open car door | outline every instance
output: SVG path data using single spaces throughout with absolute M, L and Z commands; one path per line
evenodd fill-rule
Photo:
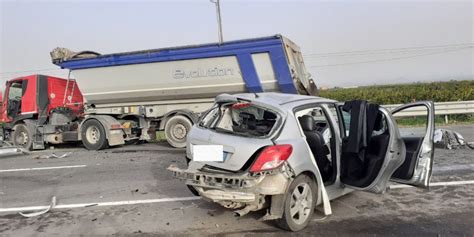
M 345 132 L 342 139 L 342 151 L 340 159 L 340 181 L 348 188 L 376 193 L 380 193 L 386 190 L 390 180 L 416 186 L 428 187 L 431 174 L 433 151 L 434 113 L 434 106 L 432 102 L 418 102 L 404 105 L 395 109 L 391 112 L 386 109 L 364 101 L 350 101 L 339 107 L 339 114 L 343 124 Z M 425 127 L 413 127 L 421 124 Z
M 430 101 L 421 101 L 400 106 L 392 111 L 392 115 L 400 133 L 400 137 L 406 146 L 405 159 L 401 166 L 396 170 L 392 177 L 392 181 L 420 187 L 428 188 L 432 171 L 434 151 L 434 143 L 433 139 L 434 135 L 434 103 Z

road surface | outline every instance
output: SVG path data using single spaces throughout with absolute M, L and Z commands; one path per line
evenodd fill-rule
M 166 169 L 171 164 L 184 165 L 184 150 L 169 148 L 165 143 L 128 146 L 96 152 L 87 151 L 80 148 L 68 148 L 35 152 L 27 156 L 0 158 L 0 235 L 4 236 L 129 235 L 193 235 L 224 234 L 232 236 L 255 235 L 285 236 L 289 233 L 279 229 L 272 223 L 257 220 L 266 213 L 256 212 L 240 218 L 234 217 L 231 211 L 193 196 L 179 180 L 174 179 Z M 369 235 L 412 236 L 474 236 L 474 150 L 460 149 L 456 150 L 436 150 L 434 171 L 431 190 L 397 187 L 381 195 L 359 192 L 355 192 L 332 201 L 333 215 L 326 218 L 318 211 L 308 228 L 298 234 L 311 234 L 325 236 L 364 236 Z M 26 218 L 19 215 L 17 211 L 41 209 L 50 204 L 53 195 L 57 198 L 57 208 L 39 217 Z M 68 157 L 44 159 L 45 155 L 55 153 L 59 155 L 71 152 Z

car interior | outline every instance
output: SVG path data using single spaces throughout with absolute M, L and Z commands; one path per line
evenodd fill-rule
M 269 134 L 277 121 L 277 115 L 269 110 L 252 105 L 249 103 L 231 103 L 219 105 L 219 108 L 212 111 L 206 115 L 201 124 L 201 126 L 209 126 L 216 129 L 227 132 L 234 132 L 235 134 L 255 136 L 265 136 Z
M 350 123 L 349 135 L 344 137 L 342 141 L 341 170 L 340 178 L 343 183 L 357 187 L 366 187 L 373 182 L 381 170 L 386 154 L 389 145 L 390 137 L 389 131 L 387 125 L 387 120 L 381 111 L 380 113 L 377 105 L 373 104 L 369 104 L 364 101 L 355 101 L 350 107 Z M 350 143 L 355 141 L 355 143 Z
M 297 111 L 297 116 L 300 124 L 316 163 L 320 171 L 323 181 L 326 185 L 332 183 L 335 177 L 335 170 L 336 166 L 331 162 L 336 160 L 334 151 L 332 152 L 335 148 L 335 142 L 332 129 L 330 127 L 326 117 L 322 109 L 318 107 L 310 110 L 311 111 L 304 110 L 299 113 Z

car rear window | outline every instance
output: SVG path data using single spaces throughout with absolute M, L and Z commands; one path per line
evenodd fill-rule
M 203 116 L 199 126 L 217 131 L 218 132 L 236 135 L 254 137 L 264 137 L 270 134 L 277 121 L 277 114 L 265 108 L 260 107 L 247 102 L 241 103 L 232 103 L 215 104 L 209 112 Z

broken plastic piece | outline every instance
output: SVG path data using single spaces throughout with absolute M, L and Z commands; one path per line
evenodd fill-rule
M 36 212 L 28 213 L 19 212 L 19 214 L 25 217 L 33 217 L 38 216 L 44 214 L 48 212 L 56 206 L 56 197 L 54 196 L 53 195 L 50 206 L 46 209 L 41 211 Z
M 69 155 L 73 153 L 72 152 L 68 152 L 62 155 L 57 155 L 53 153 L 49 155 L 42 155 L 34 157 L 36 159 L 42 159 L 59 158 L 65 158 L 69 156 Z
M 436 129 L 434 133 L 434 139 L 433 139 L 436 146 L 436 147 L 446 149 L 454 149 L 461 148 L 465 146 L 472 148 L 472 142 L 466 142 L 463 136 L 459 133 L 458 132 L 446 129 Z
M 327 216 L 332 214 L 332 211 L 329 198 L 326 190 L 323 184 L 321 187 L 321 189 L 322 197 L 324 213 Z

